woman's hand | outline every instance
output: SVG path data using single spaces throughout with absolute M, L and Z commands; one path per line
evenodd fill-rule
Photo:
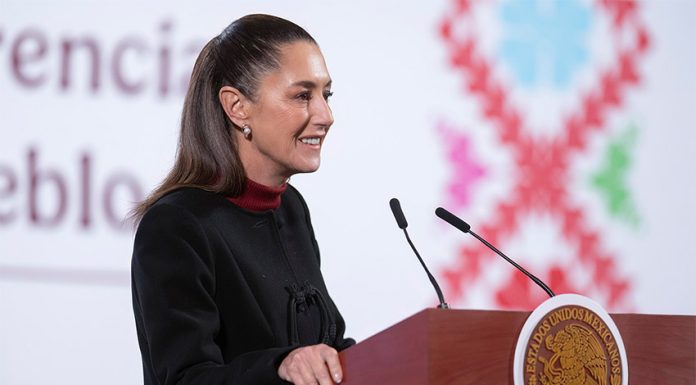
M 335 383 L 340 383 L 342 379 L 342 371 L 337 351 L 329 346 L 322 344 L 303 347 L 291 351 L 288 355 L 282 362 L 278 370 L 278 374 L 282 380 L 288 381 L 296 385 L 332 385 Z

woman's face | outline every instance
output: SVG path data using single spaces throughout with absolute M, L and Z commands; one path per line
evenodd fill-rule
M 284 46 L 281 50 L 280 67 L 265 75 L 260 81 L 255 101 L 250 103 L 247 125 L 253 130 L 249 138 L 240 138 L 240 153 L 248 176 L 258 182 L 275 185 L 298 173 L 306 173 L 316 171 L 320 164 L 320 152 L 327 133 L 333 122 L 332 113 L 327 101 L 331 93 L 331 80 L 322 55 L 317 45 L 308 42 L 298 41 Z

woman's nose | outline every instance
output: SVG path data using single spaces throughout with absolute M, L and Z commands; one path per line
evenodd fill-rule
M 316 103 L 314 103 L 312 114 L 313 118 L 315 124 L 324 126 L 327 128 L 332 125 L 334 121 L 332 112 L 327 100 L 322 97 L 320 98 L 315 98 Z

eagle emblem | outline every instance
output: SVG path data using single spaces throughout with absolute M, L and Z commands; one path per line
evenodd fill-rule
M 606 355 L 597 337 L 587 328 L 579 324 L 569 324 L 555 334 L 548 335 L 545 340 L 546 348 L 554 354 L 548 359 L 539 356 L 539 361 L 544 365 L 543 372 L 539 374 L 540 382 L 544 385 L 607 385 L 608 369 Z

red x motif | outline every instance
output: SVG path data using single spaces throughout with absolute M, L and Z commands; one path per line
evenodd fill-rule
M 501 146 L 509 150 L 517 166 L 516 178 L 511 193 L 495 205 L 493 214 L 488 221 L 477 226 L 478 232 L 492 243 L 502 246 L 520 231 L 521 221 L 530 214 L 542 213 L 551 217 L 558 225 L 566 242 L 572 247 L 577 258 L 572 266 L 585 269 L 591 276 L 591 283 L 584 287 L 575 287 L 568 278 L 570 267 L 552 263 L 546 271 L 538 272 L 557 293 L 564 292 L 587 293 L 592 290 L 602 292 L 602 300 L 609 309 L 628 306 L 626 298 L 630 288 L 629 280 L 622 277 L 616 262 L 616 255 L 606 249 L 600 231 L 591 226 L 582 207 L 573 202 L 569 193 L 569 164 L 575 155 L 583 153 L 591 136 L 604 130 L 607 115 L 621 106 L 627 90 L 641 81 L 635 65 L 646 53 L 649 43 L 647 30 L 638 17 L 638 5 L 631 1 L 598 0 L 597 8 L 610 16 L 612 32 L 616 35 L 629 36 L 629 43 L 617 48 L 615 62 L 607 69 L 600 71 L 597 88 L 581 94 L 576 110 L 565 118 L 557 134 L 553 137 L 541 138 L 532 135 L 522 113 L 511 101 L 510 95 L 502 83 L 494 78 L 492 62 L 482 55 L 473 36 L 458 36 L 454 31 L 458 24 L 471 25 L 472 8 L 483 3 L 466 0 L 455 0 L 453 12 L 445 17 L 440 27 L 440 36 L 446 42 L 450 55 L 450 65 L 463 76 L 466 91 L 476 98 L 483 116 L 492 123 Z M 491 263 L 492 252 L 476 242 L 467 242 L 459 248 L 456 261 L 442 272 L 450 301 L 455 302 L 466 298 L 468 287 L 478 279 L 486 263 Z M 509 280 L 496 289 L 495 299 L 499 307 L 533 308 L 544 300 L 544 293 L 521 274 L 514 273 Z

